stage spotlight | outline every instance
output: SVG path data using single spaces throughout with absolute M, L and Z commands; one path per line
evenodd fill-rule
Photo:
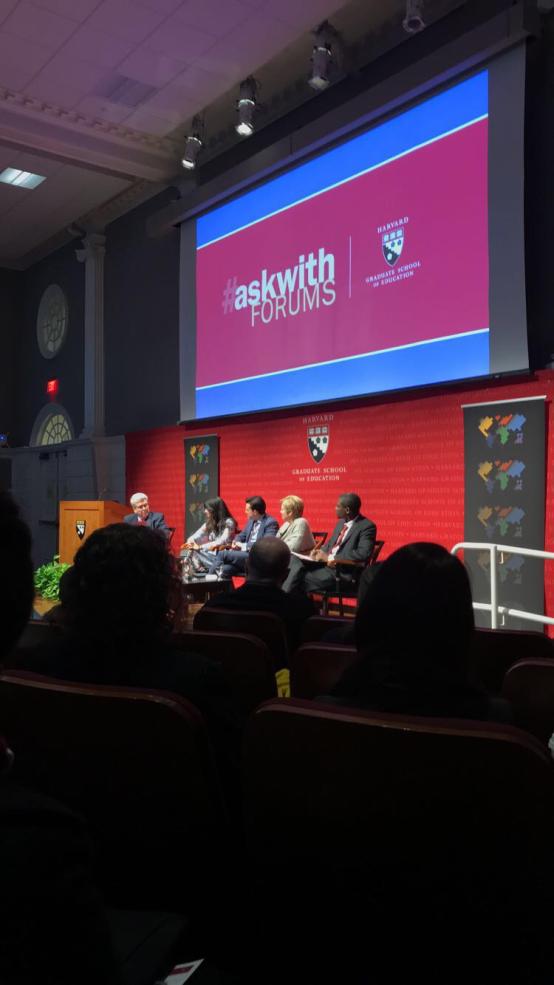
M 402 23 L 403 28 L 407 34 L 411 34 L 418 33 L 426 27 L 423 17 L 423 0 L 407 0 L 405 17 Z
M 333 43 L 337 38 L 337 33 L 328 22 L 324 22 L 313 32 L 314 44 L 312 52 L 312 68 L 308 83 L 313 89 L 320 91 L 328 87 L 330 83 L 330 70 L 333 59 Z
M 252 135 L 255 128 L 253 120 L 256 104 L 257 83 L 252 76 L 240 83 L 239 92 L 239 97 L 237 105 L 238 115 L 238 120 L 235 126 L 236 132 L 241 136 L 246 137 Z
M 203 146 L 203 121 L 201 116 L 195 116 L 192 122 L 191 133 L 186 136 L 184 152 L 181 161 L 182 167 L 188 170 L 193 170 L 196 166 L 198 156 Z

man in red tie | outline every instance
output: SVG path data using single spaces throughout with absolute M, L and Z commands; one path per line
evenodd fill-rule
M 312 560 L 304 562 L 294 555 L 291 559 L 290 572 L 282 588 L 288 592 L 302 590 L 309 593 L 331 590 L 336 586 L 335 577 L 336 559 L 367 562 L 373 549 L 376 536 L 376 524 L 360 514 L 361 498 L 355 493 L 347 493 L 339 496 L 335 509 L 338 522 L 325 548 L 313 549 L 310 556 Z

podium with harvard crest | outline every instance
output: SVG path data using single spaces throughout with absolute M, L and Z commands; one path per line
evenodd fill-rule
M 129 507 L 118 502 L 101 500 L 99 501 L 61 501 L 59 505 L 59 554 L 61 563 L 72 563 L 76 552 L 81 545 L 93 531 L 110 524 L 122 522 L 125 515 L 129 513 Z

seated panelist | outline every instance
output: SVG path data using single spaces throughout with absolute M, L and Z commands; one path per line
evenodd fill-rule
M 180 556 L 184 558 L 189 557 L 195 571 L 202 572 L 208 569 L 215 552 L 223 546 L 230 545 L 236 533 L 237 525 L 224 500 L 218 497 L 205 501 L 204 508 L 205 521 L 198 530 L 194 532 L 184 545 Z
M 277 535 L 289 548 L 290 552 L 306 553 L 312 550 L 316 545 L 308 522 L 303 516 L 304 504 L 302 499 L 295 495 L 288 495 L 281 500 L 281 516 L 283 521 Z
M 237 575 L 244 575 L 246 571 L 246 556 L 256 541 L 264 537 L 276 536 L 278 531 L 278 521 L 266 513 L 266 502 L 261 496 L 250 496 L 245 501 L 245 514 L 247 518 L 247 522 L 243 530 L 232 542 L 230 548 L 219 552 L 210 563 L 209 573 L 220 573 L 224 577 L 231 577 Z
M 130 498 L 130 504 L 133 512 L 127 515 L 122 519 L 126 523 L 132 525 L 146 526 L 161 532 L 168 538 L 170 532 L 163 514 L 150 511 L 148 496 L 142 492 L 136 492 Z
M 306 562 L 294 555 L 291 559 L 289 574 L 282 588 L 287 592 L 302 590 L 308 593 L 332 590 L 336 585 L 335 571 L 337 560 L 367 561 L 371 555 L 376 539 L 376 525 L 360 513 L 361 499 L 355 492 L 340 495 L 335 508 L 338 521 L 325 548 L 312 550 L 310 554 L 311 560 Z

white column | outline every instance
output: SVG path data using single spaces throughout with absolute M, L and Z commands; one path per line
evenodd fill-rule
M 90 232 L 83 239 L 83 249 L 76 250 L 77 259 L 85 264 L 85 335 L 84 368 L 84 425 L 80 438 L 102 437 L 105 432 L 104 380 L 104 260 L 106 236 L 100 233 Z

